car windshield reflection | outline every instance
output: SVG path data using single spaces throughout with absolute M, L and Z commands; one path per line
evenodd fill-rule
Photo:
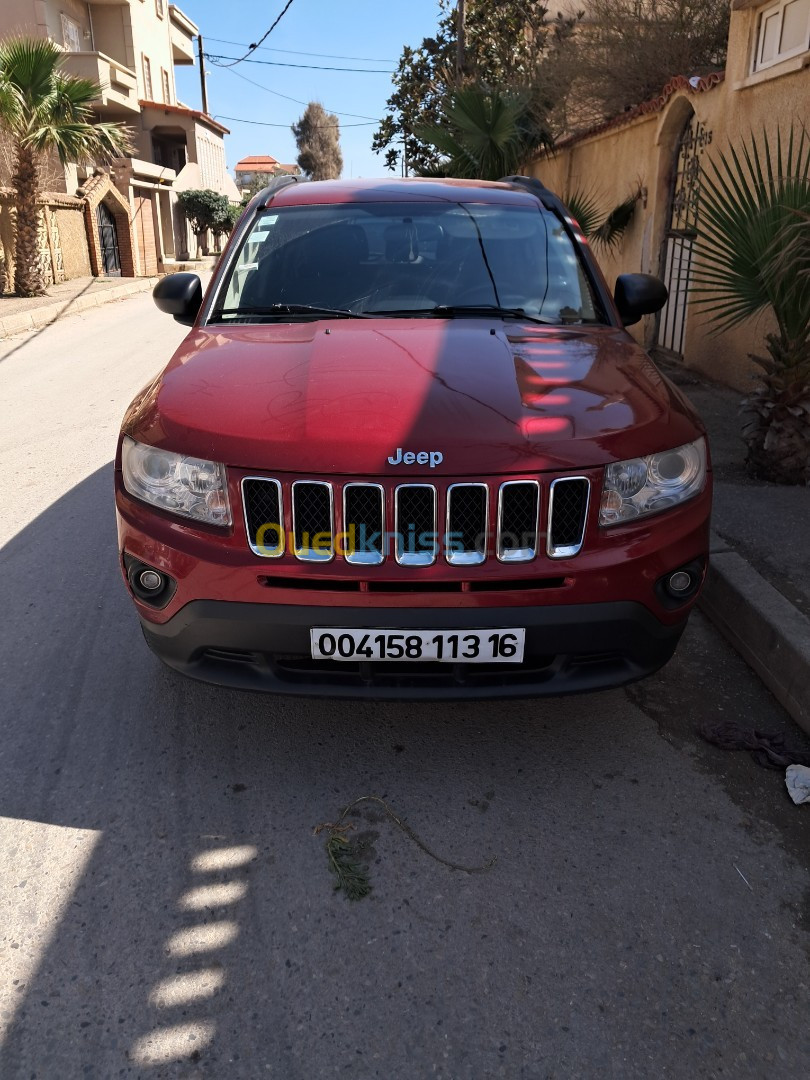
M 553 325 L 602 322 L 592 289 L 572 240 L 559 220 L 545 208 L 504 204 L 432 204 L 399 202 L 283 207 L 260 214 L 245 239 L 226 277 L 209 322 L 247 322 L 283 318 L 312 318 L 373 316 L 452 317 L 457 315 L 515 317 Z

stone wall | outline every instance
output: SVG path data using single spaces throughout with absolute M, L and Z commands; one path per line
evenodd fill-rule
M 84 215 L 84 201 L 61 193 L 47 192 L 43 194 L 40 233 L 40 263 L 45 283 L 50 284 L 91 274 Z M 3 188 L 0 192 L 0 290 L 7 293 L 12 290 L 14 261 L 14 219 L 13 192 Z

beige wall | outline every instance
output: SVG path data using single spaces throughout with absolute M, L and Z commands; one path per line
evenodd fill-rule
M 123 64 L 138 75 L 134 59 L 134 51 L 132 45 L 131 28 L 129 22 L 129 11 L 126 5 L 97 5 L 93 6 L 92 14 L 93 32 L 93 39 L 95 50 L 102 53 Z M 138 82 L 138 96 L 140 96 L 141 86 Z
M 169 15 L 169 2 L 165 0 L 163 18 L 157 17 L 155 0 L 136 0 L 130 3 L 130 11 L 134 56 L 132 65 L 138 74 L 140 98 L 148 98 L 147 89 L 144 85 L 143 56 L 149 57 L 151 68 L 153 89 L 151 100 L 164 101 L 162 86 L 161 71 L 168 73 L 169 87 L 168 104 L 175 104 L 177 100 L 174 76 L 174 63 L 171 42 Z
M 58 3 L 53 0 L 0 0 L 0 30 L 3 34 L 20 33 L 51 38 L 61 45 L 63 41 L 62 26 L 59 14 L 63 13 L 78 23 L 82 32 L 89 31 L 89 20 L 87 4 L 74 0 L 64 0 Z M 87 48 L 91 48 L 88 41 Z
M 645 194 L 620 245 L 612 252 L 595 251 L 611 287 L 620 272 L 660 273 L 678 139 L 692 112 L 711 134 L 711 143 L 703 151 L 702 162 L 754 132 L 759 136 L 763 130 L 775 136 L 777 127 L 810 122 L 810 51 L 753 76 L 748 74 L 758 13 L 756 6 L 732 11 L 726 80 L 704 91 L 688 88 L 674 89 L 657 108 L 604 131 L 569 141 L 551 159 L 537 158 L 530 171 L 563 197 L 579 188 L 598 192 L 602 209 L 608 211 L 640 185 Z M 683 362 L 740 389 L 749 389 L 755 368 L 747 356 L 763 352 L 765 335 L 772 329 L 772 321 L 765 316 L 721 337 L 711 336 L 706 318 L 690 303 L 687 315 Z M 654 343 L 656 320 L 651 316 L 630 330 L 647 347 Z
M 81 204 L 73 208 L 57 207 L 55 211 L 59 230 L 65 276 L 66 280 L 91 274 L 84 214 L 84 208 Z

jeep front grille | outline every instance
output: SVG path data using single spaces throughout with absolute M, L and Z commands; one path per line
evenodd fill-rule
M 507 481 L 500 486 L 498 512 L 497 557 L 503 562 L 523 562 L 532 560 L 536 557 L 539 523 L 540 495 L 540 485 L 538 481 Z
M 451 484 L 447 490 L 447 509 L 446 514 L 447 536 L 447 561 L 453 565 L 476 565 L 485 561 L 487 549 L 488 507 L 489 494 L 487 485 L 480 483 Z
M 577 555 L 582 547 L 587 516 L 590 484 L 587 478 L 581 477 L 555 479 L 550 486 L 549 527 L 547 537 L 547 554 L 553 558 L 565 558 Z
M 431 565 L 435 561 L 438 549 L 437 534 L 437 494 L 434 486 L 427 484 L 398 485 L 394 491 L 395 505 L 396 561 L 404 566 L 419 567 Z
M 378 565 L 385 560 L 384 536 L 385 532 L 385 490 L 381 485 L 370 483 L 348 483 L 343 486 L 343 529 L 346 535 L 345 558 L 349 563 L 361 565 Z
M 536 558 L 544 542 L 547 556 L 558 559 L 575 557 L 582 549 L 589 510 L 590 480 L 582 476 L 557 478 L 550 483 L 544 496 L 542 482 L 532 479 L 508 480 L 496 487 L 483 482 L 452 483 L 443 488 L 427 483 L 411 483 L 392 486 L 370 482 L 335 483 L 317 480 L 299 480 L 284 488 L 278 479 L 249 476 L 241 484 L 248 543 L 255 554 L 269 559 L 284 555 L 285 528 L 290 535 L 292 554 L 301 561 L 328 562 L 337 554 L 352 565 L 377 566 L 392 558 L 405 567 L 426 567 L 435 563 L 441 552 L 446 563 L 459 567 L 480 565 L 493 555 L 503 563 L 528 563 Z M 541 510 L 545 526 L 541 532 Z
M 248 541 L 252 550 L 263 557 L 279 557 L 284 552 L 284 536 L 281 485 L 278 480 L 255 477 L 248 477 L 242 480 L 242 494 Z
M 332 493 L 332 484 L 321 481 L 297 481 L 292 484 L 292 509 L 294 544 L 294 550 L 296 557 L 304 561 L 317 562 L 330 561 L 334 554 L 334 539 Z

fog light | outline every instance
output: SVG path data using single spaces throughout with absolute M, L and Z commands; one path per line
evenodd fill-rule
M 163 583 L 162 577 L 158 572 L 148 569 L 143 571 L 138 575 L 138 580 L 141 587 L 150 592 L 158 590 L 162 587 Z
M 675 571 L 668 579 L 667 586 L 674 594 L 680 594 L 690 589 L 692 582 L 692 577 L 688 572 L 682 571 Z
M 137 559 L 128 553 L 124 551 L 123 560 L 126 577 L 132 593 L 137 600 L 155 609 L 162 609 L 166 607 L 176 592 L 177 582 L 169 575 Z

